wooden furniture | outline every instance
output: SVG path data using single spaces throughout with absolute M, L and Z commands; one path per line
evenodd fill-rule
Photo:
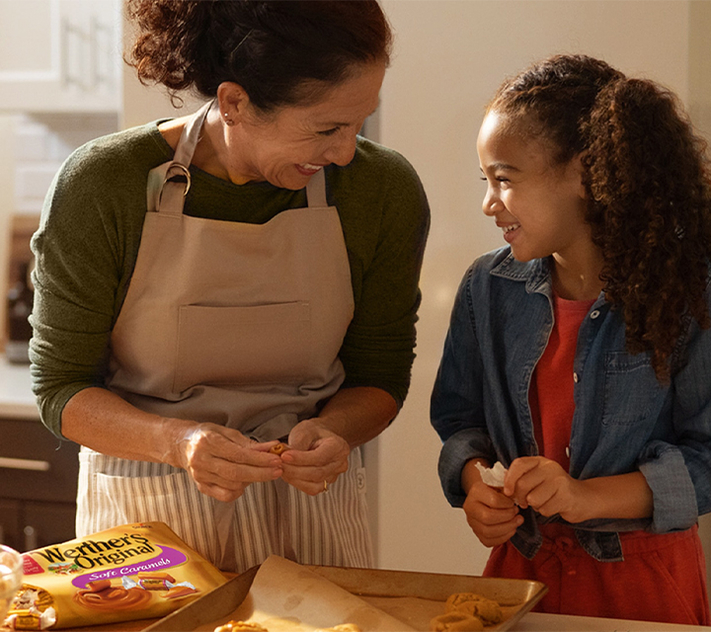
M 60 542 L 74 538 L 75 503 L 78 471 L 78 445 L 55 438 L 41 423 L 30 387 L 29 367 L 21 365 L 10 365 L 3 359 L 0 363 L 0 542 L 22 551 Z

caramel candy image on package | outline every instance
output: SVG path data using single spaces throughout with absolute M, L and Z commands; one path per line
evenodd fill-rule
M 123 525 L 82 538 L 23 553 L 24 580 L 4 624 L 13 630 L 36 630 L 67 628 L 165 616 L 194 598 L 226 582 L 225 576 L 213 565 L 186 544 L 166 525 L 160 521 Z

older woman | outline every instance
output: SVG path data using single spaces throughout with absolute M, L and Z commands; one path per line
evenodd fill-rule
M 419 272 L 430 217 L 425 195 L 414 169 L 398 154 L 356 135 L 375 108 L 389 56 L 391 33 L 378 2 L 129 0 L 129 13 L 141 27 L 131 58 L 142 81 L 163 83 L 170 91 L 194 89 L 209 101 L 193 116 L 155 122 L 91 142 L 69 157 L 48 194 L 40 229 L 34 238 L 36 303 L 33 316 L 32 369 L 43 421 L 56 435 L 82 444 L 76 531 L 81 536 L 122 523 L 161 519 L 221 569 L 241 571 L 276 553 L 304 563 L 367 566 L 372 563 L 359 446 L 381 433 L 394 418 L 407 393 L 414 346 Z M 288 449 L 274 454 L 278 442 Z

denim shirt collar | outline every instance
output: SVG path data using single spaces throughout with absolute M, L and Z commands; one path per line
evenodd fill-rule
M 515 281 L 525 282 L 526 292 L 531 293 L 540 293 L 552 299 L 553 293 L 550 257 L 526 262 L 517 261 L 511 252 L 503 260 L 490 271 L 491 275 L 500 277 Z M 599 308 L 606 303 L 604 292 L 601 292 L 593 306 Z

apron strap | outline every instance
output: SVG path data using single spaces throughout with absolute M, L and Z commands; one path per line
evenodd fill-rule
M 309 181 L 306 188 L 307 203 L 309 208 L 321 208 L 329 206 L 327 200 L 324 168 L 321 168 L 318 172 L 313 175 Z
M 172 160 L 160 165 L 149 172 L 147 186 L 147 208 L 149 212 L 160 212 L 172 215 L 181 215 L 183 211 L 184 199 L 188 192 L 191 184 L 191 177 L 189 169 L 195 149 L 200 138 L 200 133 L 205 119 L 215 100 L 213 100 L 204 105 L 189 119 L 184 127 Z

